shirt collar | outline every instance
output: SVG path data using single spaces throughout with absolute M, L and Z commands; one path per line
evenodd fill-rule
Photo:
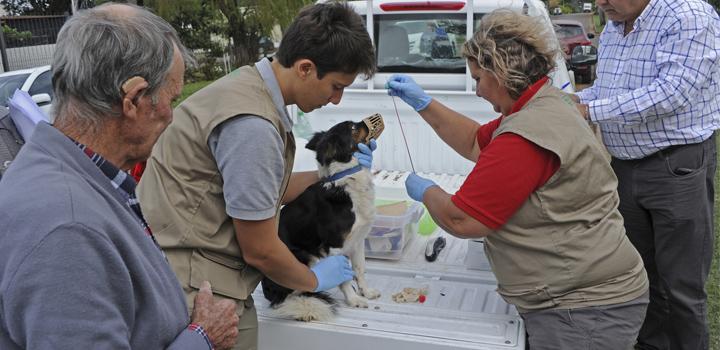
M 547 82 L 549 78 L 545 76 L 527 88 L 513 105 L 510 114 L 513 114 L 521 110 L 527 103 Z
M 650 13 L 653 11 L 657 3 L 662 0 L 650 0 L 639 16 L 636 18 L 633 24 L 633 30 L 641 27 L 645 20 L 650 17 Z M 608 22 L 615 31 L 624 35 L 624 26 L 625 22 L 618 22 L 610 20 Z
M 124 171 L 118 168 L 87 146 L 71 138 L 71 139 L 81 150 L 85 155 L 89 157 L 92 161 L 111 182 L 114 188 L 121 190 L 126 197 L 134 197 L 135 193 L 136 184 L 135 180 Z
M 282 120 L 284 126 L 289 132 L 292 128 L 293 124 L 286 107 L 279 84 L 272 69 L 270 59 L 264 58 L 255 64 L 255 66 L 271 94 L 272 99 L 279 114 L 284 117 Z

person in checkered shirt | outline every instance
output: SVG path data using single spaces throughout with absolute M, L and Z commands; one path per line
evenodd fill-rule
M 715 10 L 703 0 L 598 0 L 596 4 L 610 19 L 600 37 L 596 80 L 592 86 L 576 94 L 578 108 L 587 120 L 600 126 L 603 141 L 612 157 L 612 166 L 619 180 L 620 210 L 624 218 L 628 236 L 643 257 L 650 282 L 650 305 L 638 338 L 637 349 L 708 349 L 707 298 L 705 286 L 712 260 L 713 238 L 714 178 L 716 167 L 716 147 L 713 132 L 720 127 L 719 71 L 720 21 Z

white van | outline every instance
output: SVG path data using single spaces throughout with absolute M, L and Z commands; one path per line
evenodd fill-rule
M 584 5 L 583 6 L 582 11 L 584 13 L 590 13 L 593 11 L 593 7 L 592 3 L 586 2 L 582 4 Z
M 378 72 L 372 79 L 364 80 L 360 77 L 346 89 L 340 104 L 327 106 L 304 115 L 295 108 L 290 110 L 296 119 L 296 137 L 308 136 L 310 130 L 324 130 L 341 121 L 361 119 L 375 113 L 382 113 L 386 128 L 379 139 L 373 162 L 377 199 L 408 200 L 403 183 L 411 168 L 400 126 L 406 135 L 415 170 L 423 176 L 431 178 L 448 192 L 455 193 L 474 164 L 459 156 L 442 141 L 414 110 L 398 99 L 388 96 L 384 84 L 395 73 L 409 74 L 432 96 L 451 108 L 483 123 L 499 117 L 490 104 L 475 95 L 475 84 L 460 53 L 461 46 L 472 34 L 484 15 L 498 8 L 509 8 L 542 19 L 552 40 L 558 45 L 546 8 L 540 0 L 433 0 L 427 1 L 376 0 L 349 2 L 366 21 L 368 31 L 376 47 Z M 259 288 L 253 293 L 259 320 L 259 350 L 291 349 L 396 350 L 525 350 L 525 331 L 523 322 L 514 307 L 505 303 L 496 291 L 496 281 L 484 256 L 482 241 L 460 240 L 438 229 L 431 236 L 422 236 L 413 231 L 397 260 L 367 259 L 366 277 L 370 286 L 381 291 L 381 298 L 370 301 L 367 310 L 344 307 L 342 293 L 334 289 L 331 294 L 341 303 L 337 317 L 329 322 L 300 322 L 275 316 Z M 390 296 L 406 287 L 423 287 L 428 291 L 425 303 L 396 303 Z M 574 91 L 563 58 L 558 54 L 557 69 L 551 76 L 553 84 L 569 92 Z M 435 262 L 425 262 L 424 253 L 427 243 L 436 237 L 443 237 L 448 241 Z M 313 154 L 302 153 L 304 141 L 299 139 L 294 171 L 316 168 Z
M 391 74 L 402 73 L 410 75 L 429 95 L 451 108 L 483 124 L 499 116 L 489 103 L 475 95 L 475 84 L 465 62 L 460 53 L 463 43 L 472 36 L 483 15 L 497 8 L 508 8 L 526 12 L 530 16 L 540 17 L 547 24 L 549 39 L 559 46 L 551 22 L 543 3 L 538 0 L 470 0 L 466 1 L 446 0 L 422 1 L 393 0 L 349 1 L 365 19 L 368 30 L 376 47 L 378 72 L 371 80 L 363 80 L 361 76 L 345 90 L 340 105 L 331 104 L 305 115 L 313 130 L 324 130 L 341 121 L 349 119 L 360 119 L 375 113 L 383 114 L 387 129 L 381 139 L 381 146 L 375 153 L 374 163 L 379 169 L 403 171 L 411 170 L 392 99 L 388 96 L 384 85 Z M 397 98 L 397 110 L 407 137 L 417 172 L 467 174 L 472 168 L 473 163 L 460 156 L 439 140 L 430 127 L 421 120 L 415 111 Z M 550 76 L 554 85 L 568 92 L 572 92 L 574 88 L 563 57 L 559 54 L 556 61 L 558 69 Z M 293 109 L 290 114 L 297 116 L 299 110 Z

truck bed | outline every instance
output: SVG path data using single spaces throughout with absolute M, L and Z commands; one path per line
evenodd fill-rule
M 467 269 L 464 260 L 468 247 L 468 241 L 455 238 L 439 229 L 432 236 L 426 237 L 415 234 L 408 242 L 400 260 L 367 259 L 367 278 L 370 286 L 381 291 L 382 295 L 379 299 L 371 300 L 367 309 L 358 309 L 345 306 L 342 293 L 337 289 L 331 291 L 340 304 L 338 315 L 329 322 L 302 322 L 274 316 L 259 287 L 253 295 L 257 309 L 259 321 L 259 350 L 297 349 L 328 349 L 357 350 L 364 349 L 383 350 L 518 349 L 525 349 L 525 333 L 523 324 L 514 307 L 507 305 L 495 291 L 496 282 L 492 272 L 485 270 Z M 397 303 L 392 300 L 391 295 L 406 287 L 427 287 L 428 293 L 425 303 Z M 447 243 L 435 262 L 430 263 L 424 260 L 424 249 L 428 240 L 439 235 L 445 236 Z

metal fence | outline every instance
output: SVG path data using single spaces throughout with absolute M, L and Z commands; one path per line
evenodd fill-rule
M 9 71 L 51 64 L 58 32 L 67 19 L 67 16 L 13 16 L 11 17 L 0 17 L 0 22 L 2 26 L 2 35 L 0 39 L 0 53 L 2 57 L 2 71 Z

